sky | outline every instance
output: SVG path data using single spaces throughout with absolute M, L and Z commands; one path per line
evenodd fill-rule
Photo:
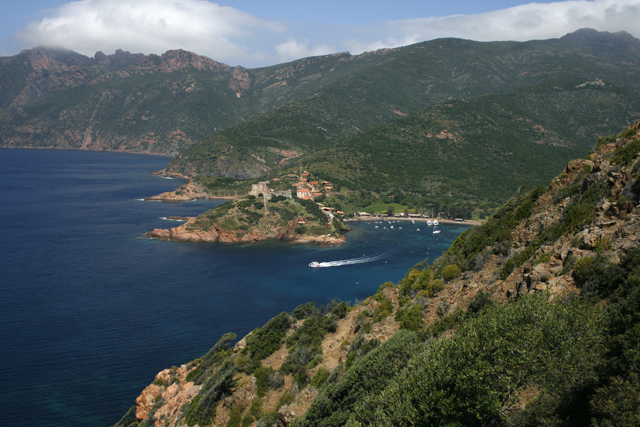
M 184 49 L 233 66 L 238 65 L 251 68 L 273 65 L 305 57 L 348 51 L 353 54 L 389 47 L 396 47 L 444 37 L 455 37 L 480 41 L 549 39 L 560 37 L 581 28 L 591 28 L 608 32 L 626 31 L 640 39 L 640 0 L 607 0 L 539 1 L 534 3 L 518 0 L 307 0 L 228 0 L 224 1 L 192 0 L 0 0 L 0 56 L 11 56 L 35 46 L 63 47 L 91 57 L 98 51 L 112 55 L 118 48 L 134 53 L 161 54 L 171 49 Z

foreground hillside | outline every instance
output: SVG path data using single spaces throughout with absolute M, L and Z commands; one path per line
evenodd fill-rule
M 639 202 L 640 122 L 619 135 L 600 139 L 589 158 L 571 161 L 549 184 L 513 198 L 484 225 L 466 230 L 446 253 L 429 265 L 429 259 L 413 267 L 399 283 L 384 282 L 376 294 L 352 308 L 340 301 L 321 307 L 309 303 L 277 316 L 230 347 L 236 334 L 225 334 L 203 358 L 160 372 L 117 426 L 151 425 L 160 426 L 282 426 L 497 425 L 514 426 L 537 425 L 637 425 L 640 421 L 640 253 Z

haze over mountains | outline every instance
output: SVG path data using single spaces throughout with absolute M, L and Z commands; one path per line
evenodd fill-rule
M 465 194 L 485 199 L 515 190 L 520 184 L 537 185 L 553 177 L 567 160 L 584 155 L 596 136 L 609 135 L 633 122 L 640 114 L 640 41 L 626 33 L 605 33 L 584 29 L 558 39 L 524 42 L 477 42 L 455 39 L 440 39 L 395 49 L 386 49 L 355 56 L 346 53 L 301 59 L 293 62 L 260 69 L 233 68 L 190 52 L 172 50 L 160 56 L 117 52 L 109 57 L 98 52 L 93 59 L 72 52 L 37 48 L 0 60 L 0 140 L 3 147 L 25 147 L 118 150 L 176 156 L 166 171 L 186 176 L 207 175 L 251 179 L 288 167 L 306 166 L 350 189 L 393 190 L 433 193 Z

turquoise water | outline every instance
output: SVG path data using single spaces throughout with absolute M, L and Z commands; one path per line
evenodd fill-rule
M 42 426 L 105 426 L 117 422 L 159 370 L 184 363 L 204 354 L 224 332 L 237 332 L 239 338 L 275 315 L 311 300 L 323 304 L 335 298 L 353 303 L 373 294 L 383 281 L 399 281 L 410 267 L 426 258 L 435 259 L 467 227 L 460 225 L 442 225 L 440 235 L 433 235 L 426 224 L 397 223 L 392 225 L 370 222 L 353 224 L 346 244 L 339 247 L 302 246 L 276 242 L 254 245 L 237 245 L 185 243 L 150 240 L 142 235 L 148 230 L 178 225 L 164 217 L 197 215 L 221 201 L 202 201 L 179 203 L 145 202 L 139 199 L 176 188 L 182 182 L 153 176 L 152 172 L 165 166 L 167 158 L 116 153 L 0 149 L 0 251 L 2 270 L 0 277 L 0 393 L 3 425 Z M 324 268 L 309 268 L 310 261 L 327 262 L 374 257 L 375 261 Z

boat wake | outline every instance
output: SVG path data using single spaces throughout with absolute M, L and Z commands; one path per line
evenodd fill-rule
M 365 263 L 376 261 L 384 258 L 389 255 L 389 252 L 381 254 L 370 256 L 364 256 L 360 258 L 356 258 L 336 261 L 322 262 L 318 262 L 314 261 L 309 264 L 310 267 L 318 268 L 321 267 L 334 267 L 346 265 L 360 264 Z

